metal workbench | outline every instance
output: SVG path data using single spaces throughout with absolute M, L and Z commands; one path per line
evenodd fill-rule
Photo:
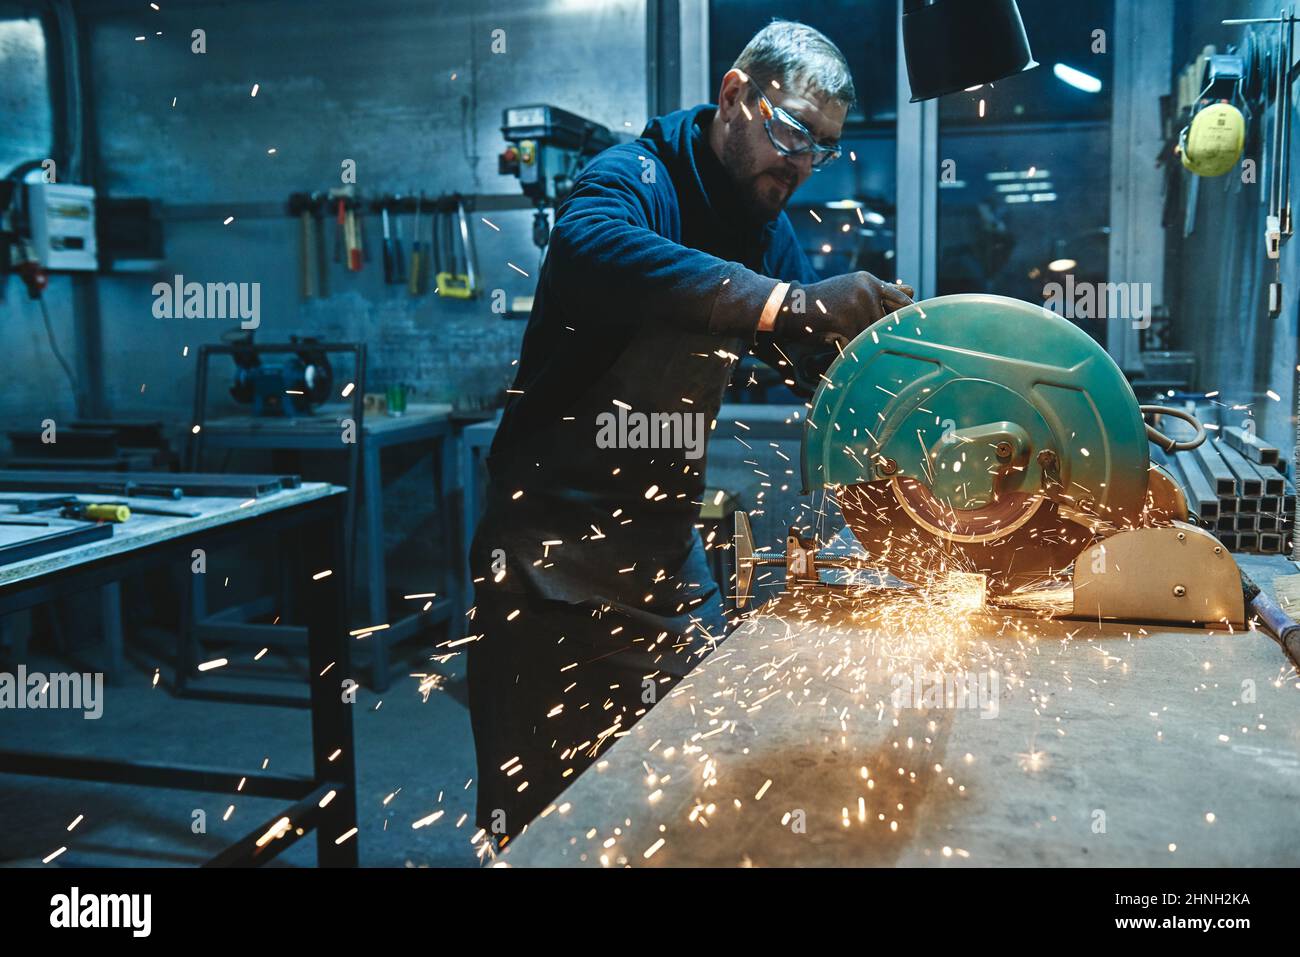
M 456 425 L 452 421 L 450 405 L 411 403 L 401 417 L 376 412 L 363 415 L 360 442 L 360 485 L 365 533 L 364 578 L 368 605 L 361 626 L 386 625 L 390 626 L 369 636 L 374 691 L 386 691 L 391 679 L 389 648 L 425 628 L 449 620 L 458 610 L 461 555 L 457 547 L 453 494 L 457 481 Z M 441 542 L 442 575 L 437 583 L 437 597 L 415 605 L 418 610 L 390 618 L 385 561 L 381 457 L 384 450 L 402 445 L 427 446 L 433 457 L 434 486 L 430 491 L 431 511 L 438 511 L 447 531 Z M 221 449 L 317 451 L 352 455 L 355 446 L 341 443 L 338 413 L 320 411 L 311 415 L 284 417 L 240 415 L 205 419 L 202 424 L 202 452 Z M 194 450 L 196 460 L 201 446 L 196 440 Z
M 190 569 L 195 549 L 211 550 L 256 539 L 296 540 L 306 560 L 291 571 L 305 619 L 310 675 L 310 706 L 313 771 L 311 775 L 272 774 L 256 770 L 109 760 L 89 755 L 56 755 L 7 748 L 15 742 L 5 737 L 0 754 L 0 772 L 141 786 L 276 798 L 295 802 L 209 861 L 213 865 L 263 864 L 299 839 L 298 829 L 316 831 L 318 861 L 321 865 L 355 866 L 357 862 L 356 826 L 355 759 L 350 708 L 339 688 L 351 673 L 346 601 L 348 578 L 344 532 L 344 489 L 322 483 L 304 483 L 299 487 L 250 499 L 192 497 L 184 500 L 185 510 L 199 512 L 198 517 L 135 516 L 115 529 L 111 538 L 0 567 L 0 616 L 168 565 Z M 258 841 L 284 816 L 295 826 L 282 837 L 258 847 Z
M 1001 675 L 995 706 L 894 708 L 894 685 L 871 630 L 897 628 L 880 622 L 881 604 L 848 602 L 831 589 L 819 588 L 781 597 L 744 624 L 581 776 L 504 852 L 513 866 L 1255 866 L 1300 864 L 1300 678 L 1276 643 L 1261 633 L 1057 620 L 1045 622 L 1017 615 L 972 619 L 979 662 L 994 656 Z M 1278 557 L 1242 562 L 1266 590 L 1276 575 L 1295 574 L 1295 565 Z

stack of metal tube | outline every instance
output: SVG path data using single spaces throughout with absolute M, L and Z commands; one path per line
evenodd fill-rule
M 1252 430 L 1235 426 L 1210 427 L 1209 438 L 1194 450 L 1167 453 L 1153 445 L 1153 461 L 1163 466 L 1184 490 L 1190 511 L 1232 551 L 1265 554 L 1290 553 L 1296 506 L 1294 485 L 1279 469 L 1279 450 L 1262 441 Z M 1171 434 L 1178 438 L 1184 437 L 1175 426 Z

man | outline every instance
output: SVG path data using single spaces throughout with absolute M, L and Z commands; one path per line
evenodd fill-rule
M 816 167 L 832 161 L 854 90 L 844 56 L 824 35 L 802 24 L 775 20 L 752 39 L 721 83 L 719 102 L 653 119 L 639 139 L 608 149 L 590 162 L 559 209 L 524 340 L 517 378 L 488 459 L 487 507 L 470 552 L 477 593 L 468 663 L 469 697 L 478 763 L 478 824 L 502 844 L 517 833 L 726 635 L 725 607 L 696 529 L 705 483 L 703 445 L 738 357 L 749 350 L 782 369 L 810 348 L 849 340 L 881 316 L 910 302 L 911 289 L 860 272 L 820 281 L 797 242 L 783 207 Z

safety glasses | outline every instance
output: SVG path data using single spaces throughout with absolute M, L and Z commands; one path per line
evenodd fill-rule
M 774 148 L 782 155 L 792 157 L 811 156 L 811 166 L 814 171 L 820 171 L 841 156 L 840 145 L 828 146 L 818 143 L 811 132 L 793 116 L 771 102 L 761 91 L 757 91 L 759 99 L 759 110 L 768 136 Z

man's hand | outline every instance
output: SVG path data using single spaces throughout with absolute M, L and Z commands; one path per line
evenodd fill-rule
M 888 314 L 911 303 L 915 290 L 900 281 L 888 284 L 864 270 L 805 285 L 792 282 L 781 309 L 775 317 L 774 334 L 782 341 L 814 340 L 843 345 L 857 336 L 861 331 Z

